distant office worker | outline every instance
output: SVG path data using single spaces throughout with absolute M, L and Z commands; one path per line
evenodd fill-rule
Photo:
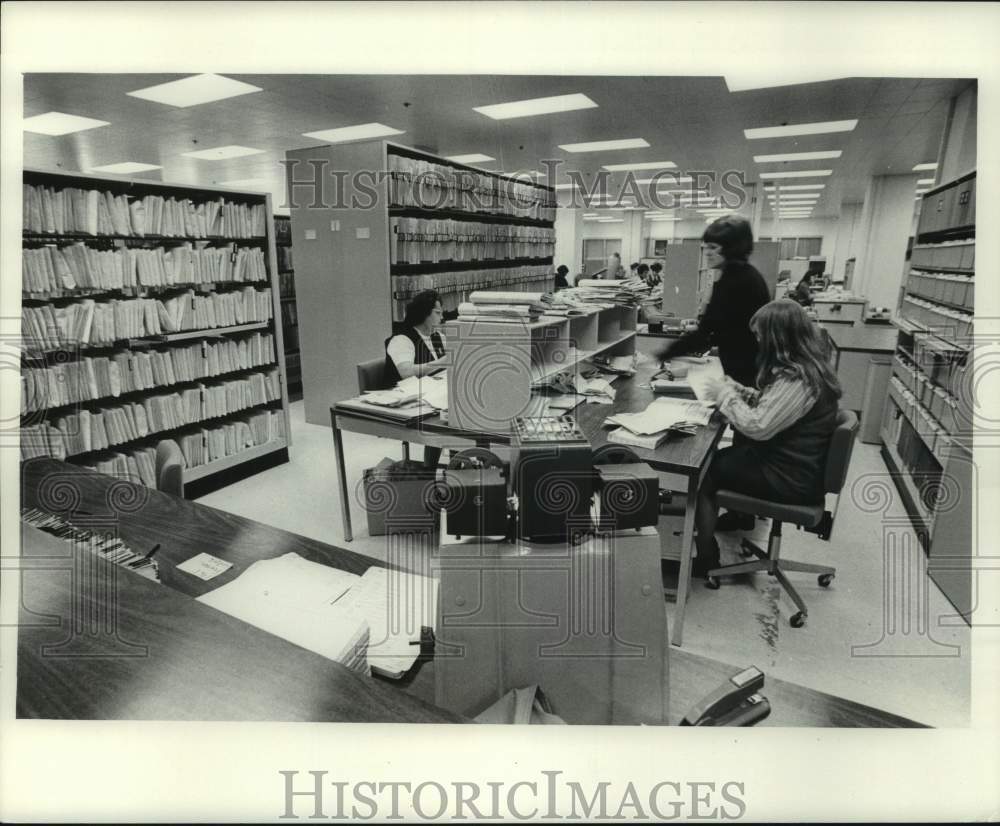
M 570 286 L 567 280 L 567 276 L 569 272 L 569 268 L 565 265 L 561 265 L 557 268 L 554 283 L 554 290 L 557 291 L 567 288 Z

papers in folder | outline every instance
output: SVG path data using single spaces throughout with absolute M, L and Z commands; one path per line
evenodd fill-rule
M 338 406 L 380 418 L 402 421 L 413 421 L 431 416 L 441 410 L 446 410 L 448 405 L 447 380 L 446 371 L 432 376 L 418 377 L 414 376 L 400 381 L 394 388 L 368 392 L 359 397 L 340 402 Z
M 651 449 L 659 445 L 670 432 L 693 433 L 698 426 L 708 424 L 711 414 L 711 410 L 697 401 L 666 397 L 656 399 L 648 405 L 644 411 L 637 413 L 621 413 L 606 418 L 605 424 L 619 425 L 620 429 L 609 434 L 609 441 Z
M 256 562 L 235 580 L 198 598 L 205 604 L 355 670 L 372 671 L 397 679 L 412 667 L 420 653 L 421 627 L 435 628 L 438 585 L 434 579 L 373 565 L 361 576 L 307 560 L 292 552 L 281 557 Z
M 341 599 L 361 578 L 357 575 L 306 560 L 293 552 L 280 557 L 256 562 L 233 581 L 199 597 L 199 601 L 281 638 L 356 670 L 367 672 L 366 650 L 369 634 L 368 618 Z

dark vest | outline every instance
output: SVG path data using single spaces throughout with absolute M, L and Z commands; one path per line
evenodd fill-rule
M 753 451 L 759 457 L 762 473 L 781 495 L 781 500 L 790 504 L 815 504 L 823 501 L 826 459 L 830 441 L 836 425 L 838 406 L 836 399 L 826 397 L 816 401 L 807 413 L 794 424 L 764 442 L 753 442 Z
M 430 337 L 436 353 L 431 353 L 420 334 L 413 327 L 405 327 L 399 332 L 413 342 L 415 349 L 415 355 L 414 364 L 422 364 L 432 361 L 444 355 L 445 351 L 441 337 L 438 332 L 433 332 Z M 385 340 L 384 345 L 386 349 L 385 374 L 385 382 L 388 387 L 392 387 L 400 381 L 401 377 L 392 359 L 388 354 L 387 348 L 392 336 Z

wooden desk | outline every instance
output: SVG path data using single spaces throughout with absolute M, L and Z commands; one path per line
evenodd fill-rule
M 465 722 L 462 718 L 431 705 L 436 678 L 433 661 L 414 671 L 397 685 L 365 677 L 191 599 L 235 575 L 230 571 L 207 584 L 172 570 L 175 563 L 205 549 L 243 570 L 254 561 L 293 551 L 319 562 L 360 572 L 377 562 L 341 549 L 50 459 L 37 459 L 22 465 L 23 504 L 73 516 L 80 526 L 117 526 L 118 534 L 136 550 L 153 538 L 161 543 L 161 585 L 93 557 L 69 558 L 65 542 L 24 526 L 18 647 L 17 714 L 19 718 L 256 721 Z M 886 712 L 769 677 L 764 692 L 774 708 L 764 726 L 910 727 L 920 725 Z M 669 722 L 676 724 L 693 704 L 740 668 L 668 647 L 670 703 Z M 69 621 L 107 617 L 109 606 L 116 611 L 115 633 L 69 636 Z M 115 583 L 115 590 L 84 592 L 72 586 L 72 570 L 91 573 L 96 582 Z
M 682 475 L 686 480 L 686 502 L 677 601 L 677 611 L 671 638 L 675 646 L 682 643 L 685 607 L 689 589 L 697 492 L 724 430 L 724 422 L 716 415 L 708 426 L 700 427 L 694 436 L 672 436 L 655 450 L 633 448 L 640 459 L 656 471 Z M 338 471 L 338 481 L 345 541 L 352 540 L 349 493 L 341 431 L 357 432 L 407 442 L 453 448 L 469 444 L 510 444 L 510 433 L 483 433 L 463 430 L 446 425 L 437 415 L 413 424 L 374 420 L 335 405 L 331 409 L 331 421 Z M 603 426 L 605 419 L 612 414 L 642 411 L 656 397 L 647 384 L 658 368 L 653 364 L 646 364 L 633 377 L 617 377 L 614 382 L 616 397 L 612 405 L 581 404 L 571 412 L 595 451 L 607 444 L 608 429 Z
M 379 562 L 300 536 L 57 461 L 42 458 L 23 464 L 22 503 L 61 515 L 83 528 L 114 530 L 135 551 L 159 543 L 160 585 L 89 554 L 69 557 L 66 542 L 24 526 L 21 614 L 19 619 L 17 713 L 21 717 L 61 719 L 340 721 L 373 722 L 459 722 L 462 718 L 199 603 L 192 598 L 228 582 L 254 562 L 293 551 L 314 561 L 358 573 Z M 175 570 L 176 564 L 203 550 L 233 563 L 232 569 L 208 582 Z

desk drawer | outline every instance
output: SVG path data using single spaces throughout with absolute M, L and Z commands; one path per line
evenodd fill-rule
M 820 321 L 849 321 L 853 323 L 861 322 L 863 315 L 864 305 L 856 302 L 823 302 L 814 302 L 813 307 Z

